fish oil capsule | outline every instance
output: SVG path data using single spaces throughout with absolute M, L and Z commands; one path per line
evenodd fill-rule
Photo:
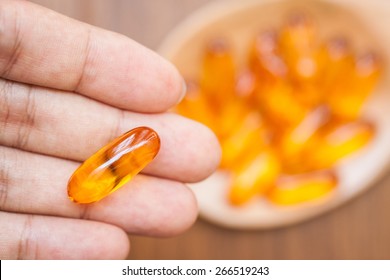
M 281 31 L 280 42 L 281 46 L 287 57 L 291 56 L 291 58 L 299 58 L 299 54 L 310 53 L 316 46 L 316 29 L 313 21 L 307 14 L 303 13 L 296 13 L 289 16 L 286 21 Z
M 340 160 L 364 147 L 373 138 L 375 131 L 374 125 L 368 121 L 360 120 L 348 122 L 338 123 L 335 121 L 330 123 L 319 132 L 319 137 L 308 144 L 305 152 L 304 158 L 306 158 L 307 164 L 312 166 L 312 168 L 317 169 L 328 168 L 335 164 Z
M 300 81 L 309 81 L 315 78 L 318 73 L 318 57 L 316 45 L 317 44 L 315 35 L 316 29 L 312 20 L 307 15 L 300 13 L 301 14 L 296 14 L 290 17 L 282 30 L 280 38 L 280 43 L 283 54 L 294 78 Z
M 234 96 L 235 78 L 235 67 L 231 50 L 227 42 L 222 39 L 216 39 L 209 42 L 206 49 L 203 59 L 200 81 L 200 88 L 212 99 L 214 108 L 219 108 L 223 105 L 221 101 L 230 99 Z
M 293 126 L 303 120 L 309 109 L 294 96 L 294 88 L 283 81 L 280 81 L 275 84 L 264 87 L 260 93 L 256 94 L 259 108 L 264 115 L 264 118 L 277 129 L 283 129 L 287 127 Z
M 216 124 L 217 127 L 215 131 L 217 135 L 221 142 L 230 137 L 234 131 L 235 128 L 241 126 L 244 119 L 247 114 L 248 110 L 245 106 L 244 100 L 239 99 L 234 102 L 230 101 L 225 101 L 221 100 L 220 103 L 224 105 L 221 107 L 218 116 Z
M 210 105 L 209 101 L 204 93 L 200 91 L 200 89 L 197 83 L 192 81 L 186 82 L 187 87 L 187 91 L 185 97 L 181 103 L 177 105 L 177 112 L 182 115 L 202 123 L 207 126 L 213 130 L 215 130 L 216 124 L 215 126 L 215 121 L 216 117 L 215 113 Z
M 328 95 L 333 92 L 333 88 L 334 88 L 348 80 L 348 76 L 354 69 L 354 61 L 353 52 L 350 45 L 349 41 L 344 37 L 338 36 L 340 37 L 335 37 L 326 42 L 320 52 L 321 68 L 321 77 L 319 78 L 319 82 L 325 93 Z M 337 98 L 341 98 L 338 95 Z
M 284 60 L 281 56 L 279 51 L 277 34 L 274 30 L 269 30 L 261 33 L 257 36 L 249 53 L 249 64 L 252 70 L 256 74 L 263 83 L 273 83 L 279 79 L 286 79 L 287 74 L 288 70 Z
M 321 171 L 296 175 L 282 175 L 276 180 L 275 184 L 266 194 L 268 199 L 272 202 L 279 205 L 293 205 L 318 199 L 330 193 L 337 186 L 337 178 L 333 171 L 325 170 Z
M 359 117 L 361 111 L 365 101 L 370 94 L 372 93 L 379 79 L 382 69 L 381 62 L 378 56 L 372 52 L 368 52 L 356 58 L 354 69 L 350 71 L 343 81 L 339 82 L 329 95 L 329 104 L 335 114 L 340 118 L 347 120 L 353 120 Z
M 297 125 L 287 130 L 276 138 L 276 143 L 283 167 L 283 171 L 287 173 L 298 173 L 308 171 L 306 164 L 302 160 L 302 154 L 308 142 L 317 136 L 317 131 L 327 123 L 330 119 L 330 112 L 328 107 L 324 105 L 321 105 L 306 115 L 304 119 Z
M 129 181 L 149 163 L 150 163 L 157 154 L 160 147 L 160 140 L 158 134 L 150 128 L 146 127 L 139 127 L 129 131 L 111 142 L 102 148 L 80 165 L 70 178 L 68 184 L 68 195 L 71 200 L 78 203 L 89 203 L 98 201 L 119 188 Z
M 261 118 L 259 114 L 254 112 L 251 112 L 243 119 L 240 125 L 232 128 L 231 129 L 232 132 L 229 138 L 224 139 L 221 143 L 222 150 L 222 154 L 221 167 L 226 168 L 231 168 L 236 162 L 237 164 L 237 159 L 242 158 L 246 154 L 252 154 L 260 151 L 258 149 L 263 149 L 265 145 L 265 129 Z
M 374 90 L 377 84 L 382 71 L 382 67 L 381 62 L 379 56 L 372 52 L 367 52 L 362 55 L 357 57 L 355 64 L 356 71 L 354 72 L 353 85 L 354 98 L 347 98 L 344 102 L 350 102 L 350 107 L 355 107 L 357 112 L 356 111 L 355 116 L 359 114 L 367 98 Z M 348 108 L 346 104 L 344 108 Z
M 279 162 L 272 150 L 265 149 L 250 160 L 246 161 L 233 173 L 232 184 L 229 193 L 229 200 L 234 205 L 241 205 L 248 201 L 257 195 L 263 194 L 273 183 L 279 173 Z

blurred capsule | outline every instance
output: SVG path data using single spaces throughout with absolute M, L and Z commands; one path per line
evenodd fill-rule
M 233 101 L 221 100 L 222 105 L 217 116 L 216 127 L 215 132 L 222 143 L 225 139 L 229 138 L 234 132 L 236 127 L 240 127 L 248 112 L 248 110 L 245 104 L 244 100 L 239 99 L 234 102 Z
M 295 117 L 300 118 L 305 114 L 293 95 L 293 87 L 287 80 L 288 75 L 287 66 L 279 54 L 278 37 L 275 31 L 269 30 L 259 34 L 256 38 L 252 48 L 250 52 L 249 61 L 250 66 L 259 81 L 253 94 L 254 105 L 258 106 L 264 114 L 266 119 L 272 124 L 284 126 L 294 122 Z M 287 105 L 290 109 L 287 111 Z
M 237 170 L 233 172 L 232 184 L 229 193 L 229 201 L 234 205 L 241 205 L 257 195 L 262 194 L 272 185 L 279 173 L 279 163 L 275 154 L 270 150 L 264 149 L 263 151 L 240 166 Z
M 344 80 L 339 82 L 329 94 L 328 102 L 334 113 L 337 117 L 347 120 L 352 120 L 359 117 L 364 104 L 367 98 L 373 91 L 379 79 L 381 71 L 381 62 L 377 55 L 369 52 L 362 55 L 356 58 L 354 69 L 346 76 Z
M 329 40 L 321 50 L 321 75 L 319 83 L 324 89 L 328 94 L 332 89 L 345 81 L 347 76 L 353 71 L 354 66 L 354 62 L 353 53 L 350 46 L 348 40 L 344 37 L 338 36 L 340 37 L 335 37 Z
M 361 120 L 355 120 L 357 121 L 343 122 L 334 121 L 327 124 L 319 133 L 319 137 L 308 143 L 304 158 L 312 168 L 317 169 L 329 168 L 345 157 L 359 150 L 367 144 L 372 139 L 375 132 L 375 129 L 373 124 L 367 121 Z
M 301 12 L 290 15 L 287 20 L 282 29 L 280 41 L 282 47 L 286 53 L 295 55 L 296 54 L 304 53 L 312 51 L 316 44 L 316 38 L 315 34 L 316 30 L 313 20 L 306 14 Z
M 291 15 L 282 29 L 280 37 L 280 44 L 283 56 L 284 57 L 294 79 L 301 81 L 309 81 L 315 78 L 318 73 L 318 57 L 316 37 L 315 35 L 316 29 L 312 20 L 304 13 Z
M 245 160 L 246 155 L 252 155 L 259 152 L 264 148 L 266 140 L 265 137 L 266 132 L 261 118 L 259 114 L 254 112 L 249 112 L 246 116 L 242 121 L 240 125 L 235 127 L 231 127 L 231 133 L 229 137 L 222 141 L 221 140 L 222 153 L 221 168 L 234 168 L 235 165 L 239 164 L 240 161 Z
M 287 206 L 288 205 L 294 205 L 319 199 L 327 195 L 333 191 L 337 184 L 337 178 L 333 171 L 327 170 L 320 171 L 296 175 L 282 175 L 276 180 L 275 185 L 270 188 L 266 195 L 269 200 L 275 204 Z
M 283 165 L 283 171 L 287 173 L 295 173 L 308 171 L 308 168 L 302 160 L 302 154 L 307 144 L 312 138 L 316 136 L 317 131 L 329 121 L 330 117 L 330 112 L 327 106 L 323 105 L 316 108 L 305 116 L 305 117 L 300 123 L 284 132 L 276 139 L 277 145 L 277 149 Z
M 200 79 L 200 86 L 203 92 L 205 92 L 210 97 L 213 102 L 213 106 L 217 108 L 223 106 L 224 100 L 230 99 L 234 96 L 235 78 L 235 68 L 232 54 L 227 42 L 223 39 L 214 39 L 208 43 L 204 56 Z
M 291 84 L 286 83 L 283 81 L 262 88 L 261 91 L 256 94 L 257 99 L 257 103 L 266 120 L 277 130 L 284 129 L 295 125 L 302 121 L 309 109 L 294 96 L 294 89 Z
M 354 95 L 362 97 L 358 105 L 359 108 L 370 93 L 372 93 L 377 83 L 381 73 L 381 63 L 380 59 L 376 53 L 368 52 L 356 58 L 356 68 L 354 81 L 353 86 L 354 84 L 353 90 L 355 91 Z
M 187 81 L 187 92 L 185 97 L 181 103 L 177 105 L 176 109 L 178 113 L 184 116 L 200 122 L 204 124 L 213 130 L 217 129 L 216 128 L 216 112 L 214 112 L 213 108 L 207 99 L 207 96 L 200 91 L 198 84 L 192 81 Z
M 277 33 L 273 30 L 269 30 L 261 33 L 257 36 L 249 53 L 249 63 L 250 67 L 258 77 L 262 83 L 273 83 L 279 79 L 287 79 L 287 67 L 285 63 L 280 54 L 280 50 L 279 50 Z

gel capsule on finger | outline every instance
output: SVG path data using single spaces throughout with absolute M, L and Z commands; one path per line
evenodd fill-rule
M 70 178 L 68 184 L 68 195 L 70 200 L 77 203 L 89 203 L 98 201 L 105 197 L 122 186 L 130 180 L 155 158 L 160 148 L 160 140 L 158 134 L 153 130 L 147 127 L 139 127 L 129 131 L 111 142 L 102 148 L 80 165 Z

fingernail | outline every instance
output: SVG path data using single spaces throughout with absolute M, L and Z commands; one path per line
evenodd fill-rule
M 177 103 L 178 104 L 182 101 L 186 94 L 187 90 L 187 86 L 185 81 L 183 78 L 182 83 L 182 91 L 179 99 Z

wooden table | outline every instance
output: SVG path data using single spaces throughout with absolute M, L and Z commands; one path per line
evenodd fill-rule
M 291 227 L 274 230 L 245 232 L 222 229 L 199 219 L 192 229 L 180 236 L 167 239 L 159 239 L 140 237 L 131 237 L 132 243 L 131 259 L 390 259 L 390 176 L 384 178 L 374 187 L 349 203 L 317 218 Z M 166 34 L 187 15 L 208 1 L 204 0 L 166 0 L 162 1 L 142 0 L 34 0 L 35 2 L 80 20 L 124 34 L 155 50 Z

